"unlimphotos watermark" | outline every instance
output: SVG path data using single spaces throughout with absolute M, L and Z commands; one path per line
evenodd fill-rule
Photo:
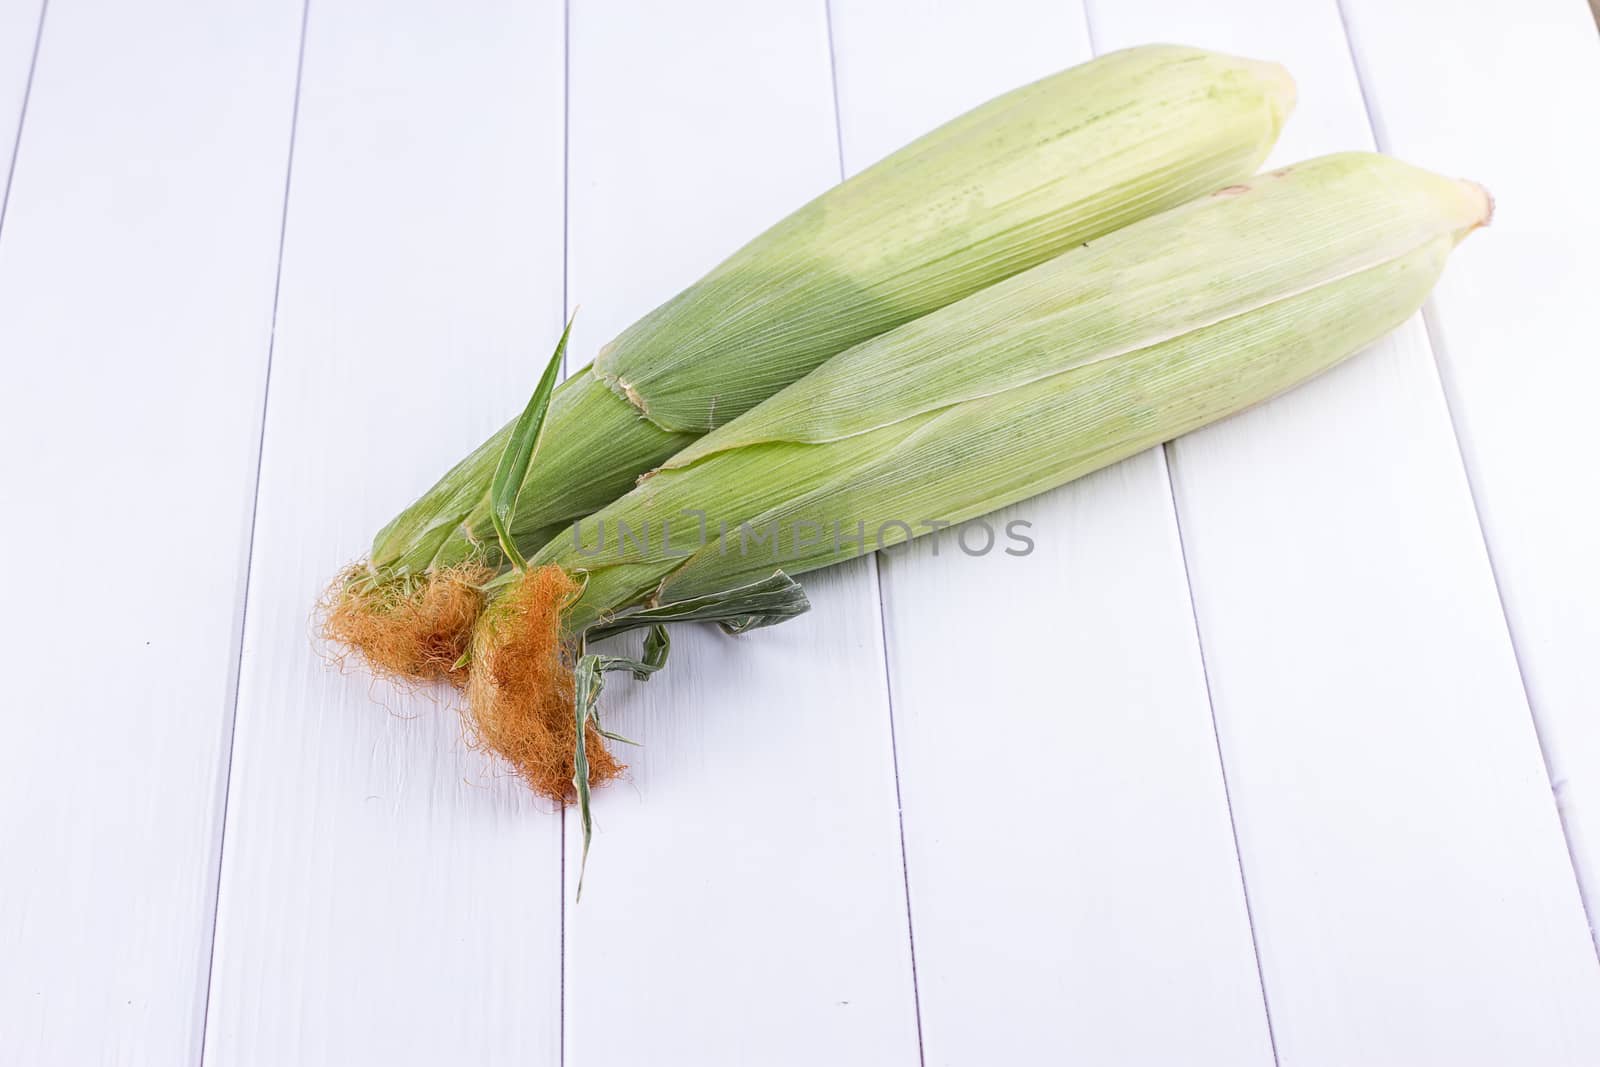
M 679 514 L 682 521 L 642 522 L 637 528 L 621 520 L 608 523 L 603 519 L 575 522 L 571 529 L 574 550 L 581 556 L 593 557 L 605 554 L 649 556 L 658 549 L 668 556 L 690 556 L 715 543 L 718 554 L 748 556 L 754 552 L 781 561 L 826 555 L 847 558 L 896 547 L 916 537 L 953 528 L 958 549 L 967 556 L 985 556 L 998 550 L 1009 556 L 1026 557 L 1035 550 L 1031 521 L 1012 518 L 999 527 L 982 518 L 955 524 L 947 521 L 887 519 L 870 528 L 866 520 L 821 522 L 806 519 L 786 520 L 775 518 L 756 523 L 712 521 L 705 511 L 686 509 Z M 934 556 L 940 553 L 940 540 L 932 540 Z

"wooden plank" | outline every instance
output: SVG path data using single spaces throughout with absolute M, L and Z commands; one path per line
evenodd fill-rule
M 206 1046 L 208 1064 L 329 1064 L 554 1063 L 559 1055 L 560 820 L 497 765 L 462 748 L 458 719 L 442 693 L 403 694 L 321 662 L 308 639 L 308 612 L 323 585 L 387 518 L 521 405 L 562 326 L 563 17 L 560 3 L 449 6 L 371 1 L 310 7 L 261 471 Z
M 1590 32 L 1588 13 L 1574 0 L 1545 0 L 1520 6 L 1514 18 L 1483 6 L 1429 2 L 1395 5 L 1356 0 L 1344 8 L 1383 147 L 1446 172 L 1473 175 L 1496 194 L 1500 209 L 1480 251 L 1449 272 L 1434 296 L 1431 330 L 1559 806 L 1587 898 L 1591 930 L 1600 912 L 1600 680 L 1593 666 L 1600 639 L 1600 561 L 1592 535 L 1600 525 L 1600 502 L 1590 453 L 1591 399 L 1600 392 L 1590 305 L 1600 286 L 1600 214 L 1590 177 L 1600 169 L 1600 138 L 1594 136 L 1600 99 L 1600 37 Z
M 780 628 L 732 639 L 710 628 L 678 632 L 669 669 L 646 684 L 610 681 L 603 699 L 608 726 L 644 743 L 622 753 L 633 764 L 630 779 L 596 792 L 596 832 L 582 902 L 567 909 L 566 1042 L 568 1064 L 910 1063 L 917 1057 L 914 1004 L 878 613 L 868 560 L 809 580 L 813 612 Z M 769 224 L 837 180 L 838 165 L 824 8 L 814 0 L 754 5 L 735 0 L 662 5 L 638 1 L 624 5 L 577 2 L 572 5 L 569 260 L 572 299 L 582 305 L 573 348 L 580 358 Z M 567 818 L 568 895 L 575 889 L 579 843 L 576 817 Z
M 212 921 L 223 780 L 300 20 L 298 3 L 158 0 L 138 5 L 60 0 L 49 11 L 0 245 L 0 344 L 9 378 L 0 395 L 0 509 L 8 518 L 0 544 L 11 561 L 0 638 L 18 657 L 9 676 L 0 773 L 0 1028 L 7 1062 L 33 1064 L 186 1064 L 198 1059 Z M 8 15 L 0 47 L 31 52 L 34 23 Z
M 34 53 L 43 14 L 42 0 L 0 0 L 0 205 L 4 205 L 9 182 L 14 151 L 24 109 Z M 0 224 L 3 224 L 3 207 L 0 207 Z
M 1427 338 L 1416 320 L 1344 367 L 1274 403 L 1179 441 L 1170 451 L 1182 530 L 1278 1051 L 1284 1062 L 1566 1063 L 1600 1061 L 1600 978 Z M 1301 100 L 1273 162 L 1372 143 L 1335 4 L 1224 0 L 1201 7 L 1148 0 L 1091 6 L 1093 31 L 1102 48 L 1173 38 L 1283 61 L 1300 82 Z M 1462 265 L 1493 256 L 1490 242 L 1473 239 L 1457 253 Z
M 999 546 L 988 555 L 968 556 L 951 534 L 882 556 L 885 613 L 925 1052 L 928 1063 L 1028 1062 L 1047 1047 L 1074 1061 L 1137 1064 L 1170 1062 L 1271 1063 L 1270 1041 L 1164 462 L 1159 449 L 991 518 Z M 846 164 L 859 166 L 983 100 L 1091 55 L 1080 7 L 1031 1 L 938 7 L 834 0 L 833 14 Z M 1000 534 L 1012 520 L 1027 522 L 1036 548 L 1024 558 L 1004 554 L 1024 547 Z M 986 538 L 975 528 L 966 541 L 977 552 Z

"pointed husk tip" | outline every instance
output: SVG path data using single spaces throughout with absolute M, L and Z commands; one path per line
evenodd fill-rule
M 1467 179 L 1458 179 L 1458 184 L 1465 192 L 1474 206 L 1473 222 L 1459 233 L 1458 241 L 1477 229 L 1491 225 L 1495 213 L 1496 205 L 1493 195 L 1483 184 Z
M 1298 91 L 1294 78 L 1286 67 L 1273 61 L 1249 59 L 1239 59 L 1267 88 L 1277 127 L 1280 131 L 1297 105 Z

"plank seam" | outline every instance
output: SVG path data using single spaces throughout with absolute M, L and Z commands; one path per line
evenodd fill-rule
M 907 927 L 909 960 L 911 972 L 914 1016 L 916 1028 L 919 1065 L 926 1065 L 917 963 L 913 910 L 909 882 L 909 866 L 904 821 L 894 710 L 894 693 L 888 653 L 887 620 L 884 604 L 885 597 L 878 557 L 875 553 L 870 560 L 869 570 L 873 595 L 876 603 L 880 652 L 883 668 L 884 692 L 891 747 L 891 764 L 894 778 L 897 830 L 899 842 Z
M 564 324 L 571 314 L 569 274 L 570 266 L 570 175 L 571 25 L 571 0 L 563 0 L 563 38 L 562 59 L 563 65 L 562 166 L 562 299 L 561 317 Z M 570 376 L 570 351 L 562 355 L 562 378 Z
M 258 426 L 258 434 L 240 605 L 232 652 L 233 696 L 225 721 L 226 743 L 213 878 L 211 928 L 200 1026 L 198 1063 L 205 1065 L 220 910 L 220 900 L 237 723 L 242 687 L 242 660 L 259 504 L 259 497 L 282 276 L 283 253 L 285 247 L 309 17 L 310 0 L 303 0 L 301 14 L 282 196 L 268 340 Z
M 1274 1064 L 1279 1064 L 1279 1056 L 1254 917 L 1231 796 L 1231 792 L 1212 690 L 1193 584 L 1189 577 L 1190 572 L 1175 479 L 1172 474 L 1172 468 L 1177 459 L 1169 441 L 1161 446 L 1163 475 L 1168 488 L 1174 527 L 1177 538 L 1197 652 L 1199 656 L 1208 710 L 1237 868 L 1268 1036 Z
M 1459 393 L 1443 359 L 1444 347 L 1436 319 L 1436 310 L 1430 295 L 1423 308 L 1422 318 L 1432 367 L 1439 386 L 1456 453 L 1473 512 L 1485 560 L 1487 564 L 1534 737 L 1550 788 L 1551 800 L 1576 885 L 1580 904 L 1596 958 L 1600 963 L 1600 934 L 1597 930 L 1590 887 L 1586 886 L 1567 822 L 1560 803 L 1549 747 L 1540 727 L 1539 716 L 1528 679 L 1524 656 L 1508 609 L 1503 584 L 1486 527 L 1480 494 L 1458 419 Z M 1354 70 L 1367 122 L 1378 151 L 1389 152 L 1390 139 L 1368 93 L 1368 77 L 1359 52 L 1343 0 L 1334 0 L 1351 63 Z
M 27 117 L 48 8 L 48 0 L 42 0 L 19 112 L 16 131 L 13 141 L 11 154 L 8 162 L 4 189 L 0 191 L 0 235 L 3 235 L 10 194 Z
M 829 66 L 839 179 L 841 183 L 846 180 L 842 126 L 842 114 L 839 84 L 839 70 L 834 38 L 834 22 L 832 12 L 832 0 L 823 0 L 824 17 Z
M 1083 0 L 1080 7 L 1086 39 L 1091 57 L 1097 57 L 1101 55 L 1102 51 L 1096 39 L 1094 31 L 1094 20 L 1092 12 L 1093 6 L 1093 0 Z
M 1280 1061 L 1254 915 L 1231 796 L 1231 791 L 1201 630 L 1177 495 L 1176 481 L 1171 472 L 1175 457 L 1170 442 L 1161 445 L 1162 475 L 1168 489 L 1168 498 L 1171 509 L 1197 652 L 1199 656 L 1207 706 L 1239 881 L 1270 1049 L 1275 1067 Z M 1084 25 L 1092 56 L 1100 56 L 1102 52 L 1094 33 L 1094 0 L 1083 0 Z
M 570 259 L 570 199 L 571 177 L 570 158 L 571 102 L 571 0 L 563 0 L 563 31 L 562 190 L 562 318 L 568 318 L 570 305 L 569 271 Z M 566 804 L 559 806 L 560 827 L 558 831 L 560 839 L 558 891 L 558 1065 L 564 1066 L 566 1062 L 566 1026 L 567 920 L 566 897 L 567 827 Z M 570 374 L 568 363 L 571 354 L 563 353 L 563 378 Z
M 876 610 L 885 704 L 888 722 L 896 812 L 896 823 L 902 872 L 902 887 L 905 904 L 909 958 L 919 1066 L 926 1064 L 912 903 L 909 882 L 909 871 L 894 712 L 894 694 L 888 653 L 887 620 L 879 556 L 875 553 L 869 559 L 870 588 Z M 823 0 L 824 19 L 830 76 L 839 178 L 846 181 L 839 74 L 831 0 Z
M 1475 517 L 1484 546 L 1484 551 L 1528 713 L 1535 740 L 1550 788 L 1552 802 L 1576 883 L 1580 902 L 1597 958 L 1600 963 L 1600 931 L 1596 930 L 1595 906 L 1591 898 L 1590 887 L 1586 886 L 1568 825 L 1560 800 L 1560 791 L 1549 748 L 1539 724 L 1539 716 L 1528 680 L 1523 651 L 1511 620 L 1498 567 L 1485 529 L 1478 489 L 1455 423 L 1456 391 L 1444 368 L 1443 346 L 1438 333 L 1435 309 L 1431 299 L 1423 307 L 1423 322 L 1434 360 L 1434 367 L 1439 379 Z

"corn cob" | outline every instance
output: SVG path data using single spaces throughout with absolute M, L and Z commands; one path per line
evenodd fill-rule
M 1327 156 L 1260 176 L 1131 226 L 855 347 L 680 452 L 626 495 L 538 551 L 481 618 L 473 646 L 471 712 L 485 736 L 502 726 L 516 674 L 505 653 L 543 663 L 555 685 L 544 714 L 575 714 L 562 757 L 583 802 L 590 783 L 615 771 L 587 717 L 600 670 L 623 665 L 643 674 L 660 665 L 665 641 L 653 630 L 654 651 L 638 664 L 583 654 L 586 639 L 678 618 L 717 618 L 755 625 L 803 609 L 803 602 L 774 603 L 789 574 L 797 574 L 1022 500 L 1281 393 L 1328 368 L 1401 323 L 1421 305 L 1457 242 L 1490 217 L 1484 190 L 1370 153 Z M 576 711 L 565 678 L 576 663 Z M 547 763 L 543 783 L 561 783 Z
M 1018 89 L 950 122 L 812 201 L 733 254 L 710 274 L 630 327 L 559 388 L 551 405 L 538 464 L 529 471 L 510 530 L 525 551 L 630 489 L 636 478 L 717 425 L 731 420 L 838 352 L 1050 258 L 1068 248 L 1253 173 L 1272 145 L 1293 102 L 1293 82 L 1280 66 L 1180 47 L 1150 46 L 1114 53 Z M 503 564 L 485 502 L 488 482 L 511 431 L 508 424 L 379 533 L 371 550 L 370 572 L 416 574 L 469 561 Z

